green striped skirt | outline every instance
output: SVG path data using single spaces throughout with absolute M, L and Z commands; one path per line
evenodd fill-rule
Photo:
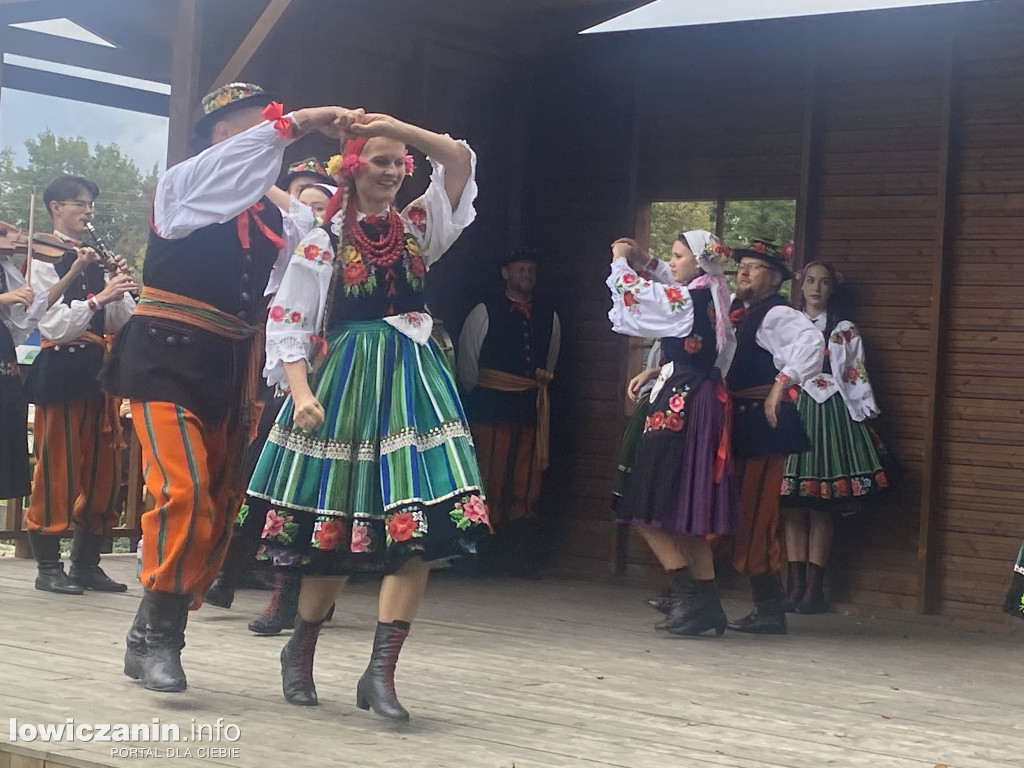
M 867 496 L 885 489 L 889 483 L 880 458 L 886 449 L 866 423 L 853 421 L 841 396 L 837 393 L 820 405 L 802 391 L 796 405 L 812 447 L 806 452 L 788 455 L 784 465 L 781 495 L 793 501 L 809 502 L 814 506 L 826 506 Z
M 319 429 L 305 432 L 293 424 L 293 402 L 289 396 L 282 407 L 251 479 L 249 495 L 267 500 L 273 508 L 267 512 L 259 558 L 284 566 L 298 565 L 311 574 L 391 573 L 415 555 L 430 560 L 473 551 L 475 542 L 491 529 L 471 435 L 457 392 L 451 367 L 433 340 L 421 346 L 382 321 L 348 322 L 328 334 L 328 353 L 311 386 L 326 415 Z

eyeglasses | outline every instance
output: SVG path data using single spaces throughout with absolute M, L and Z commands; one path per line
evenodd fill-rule
M 755 263 L 740 263 L 737 268 L 737 274 L 748 272 L 759 269 L 772 270 L 772 267 L 763 264 Z
M 93 210 L 95 207 L 95 201 L 77 200 L 62 201 L 61 204 L 66 205 L 71 205 L 77 208 L 85 210 Z

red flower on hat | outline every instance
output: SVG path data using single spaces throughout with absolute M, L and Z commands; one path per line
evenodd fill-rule
M 762 242 L 755 242 L 752 246 L 752 250 L 758 253 L 762 253 L 766 252 L 766 245 Z

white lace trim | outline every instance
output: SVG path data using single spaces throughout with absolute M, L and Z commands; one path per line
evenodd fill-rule
M 394 434 L 386 436 L 380 443 L 380 454 L 384 455 L 413 446 L 422 452 L 439 446 L 454 439 L 464 438 L 472 445 L 472 436 L 468 427 L 460 421 L 453 421 L 441 425 L 430 430 L 425 433 L 416 433 L 413 428 L 408 428 Z
M 473 446 L 472 436 L 468 427 L 459 420 L 443 424 L 424 433 L 417 434 L 411 427 L 381 439 L 379 455 L 373 441 L 364 441 L 358 444 L 347 443 L 331 439 L 326 439 L 282 427 L 275 423 L 267 440 L 290 451 L 314 458 L 344 461 L 375 461 L 379 457 L 413 446 L 421 452 L 437 447 L 457 438 L 464 438 Z

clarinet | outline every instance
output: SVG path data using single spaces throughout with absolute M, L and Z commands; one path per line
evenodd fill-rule
M 95 246 L 94 250 L 99 254 L 104 267 L 111 275 L 120 274 L 135 280 L 135 277 L 127 267 L 122 268 L 117 265 L 116 257 L 96 230 L 91 222 L 87 222 L 85 226 L 93 241 Z M 129 294 L 137 301 L 139 297 L 138 291 L 134 291 Z
M 134 275 L 126 268 L 122 269 L 117 265 L 116 258 L 112 251 L 108 247 L 91 222 L 85 224 L 85 226 L 91 237 L 94 243 L 95 249 L 100 256 L 104 266 L 111 274 L 119 273 L 134 279 Z

